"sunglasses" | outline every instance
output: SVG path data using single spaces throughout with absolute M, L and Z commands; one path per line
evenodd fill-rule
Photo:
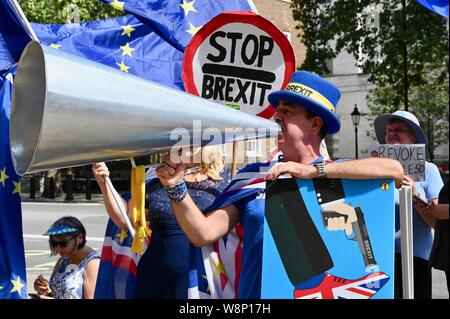
M 57 248 L 55 247 L 59 246 L 63 248 L 66 248 L 70 242 L 71 241 L 75 238 L 77 237 L 77 234 L 66 239 L 60 240 L 56 240 L 52 238 L 49 239 L 49 243 L 52 248 Z

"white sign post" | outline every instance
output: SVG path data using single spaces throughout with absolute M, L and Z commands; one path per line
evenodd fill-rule
M 403 299 L 414 299 L 414 280 L 413 257 L 413 227 L 412 216 L 413 212 L 412 205 L 412 188 L 409 186 L 402 186 L 399 191 L 400 195 L 400 221 L 401 243 L 401 253 L 402 275 L 402 283 Z

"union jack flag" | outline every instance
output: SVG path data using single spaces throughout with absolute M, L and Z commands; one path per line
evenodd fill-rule
M 190 259 L 191 257 L 191 266 L 189 274 L 189 280 L 188 299 L 233 299 L 237 297 L 237 293 L 239 286 L 239 281 L 241 269 L 242 244 L 243 236 L 243 227 L 239 224 L 223 238 L 210 245 L 204 246 L 200 248 L 191 246 Z
M 131 252 L 131 247 L 133 239 L 129 234 L 128 230 L 121 229 L 115 225 L 113 221 L 109 218 L 103 244 L 95 294 L 95 299 L 128 299 L 133 298 L 136 279 L 136 271 L 141 255 Z M 149 241 L 144 246 L 144 252 L 148 246 Z
M 310 289 L 294 290 L 294 298 L 297 299 L 369 299 L 379 291 L 388 281 L 390 277 L 386 274 L 382 272 L 375 272 L 355 280 L 350 280 L 342 278 L 326 273 L 322 282 L 317 286 Z

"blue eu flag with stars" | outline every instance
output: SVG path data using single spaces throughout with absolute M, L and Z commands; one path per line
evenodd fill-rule
M 15 172 L 11 159 L 9 148 L 9 119 L 13 77 L 16 67 L 6 72 L 0 72 L 0 170 L 0 299 L 11 298 L 18 299 L 23 298 L 27 298 L 26 291 L 26 279 L 25 264 L 24 247 L 22 235 L 22 225 L 21 206 L 19 177 Z
M 168 0 L 164 1 L 158 0 L 99 0 L 107 3 L 115 9 L 132 14 L 142 22 L 151 28 L 164 39 L 175 48 L 183 52 L 193 35 L 205 24 L 221 12 L 230 11 L 255 11 L 255 8 L 251 0 Z

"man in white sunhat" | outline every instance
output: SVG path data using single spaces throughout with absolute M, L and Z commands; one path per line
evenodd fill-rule
M 414 207 L 413 220 L 413 244 L 414 266 L 414 295 L 416 299 L 431 299 L 432 287 L 431 288 L 432 276 L 428 263 L 432 247 L 433 239 L 432 229 L 434 225 L 434 219 L 431 215 L 420 214 Z M 376 118 L 374 125 L 377 139 L 380 144 L 427 144 L 427 139 L 423 130 L 420 126 L 418 119 L 412 113 L 405 111 L 397 111 L 390 115 L 383 115 Z M 431 203 L 437 204 L 439 192 L 443 185 L 443 182 L 436 165 L 429 162 L 425 162 L 425 181 L 415 182 L 407 175 L 404 176 L 402 184 L 412 186 L 413 188 L 413 193 L 421 197 Z M 395 249 L 396 253 L 395 258 L 395 298 L 402 298 L 402 290 L 401 257 L 400 252 L 401 245 L 400 241 L 399 206 L 399 193 L 396 188 L 395 193 L 396 206 L 395 207 L 395 220 L 396 240 Z
M 335 112 L 341 93 L 333 84 L 313 73 L 301 71 L 294 73 L 285 90 L 273 92 L 268 97 L 271 104 L 277 109 L 275 119 L 282 129 L 278 139 L 278 146 L 284 157 L 284 161 L 271 166 L 275 162 L 250 164 L 241 170 L 208 210 L 205 215 L 197 208 L 187 192 L 184 179 L 185 165 L 166 159 L 166 164 L 157 168 L 156 172 L 172 199 L 172 204 L 177 220 L 190 240 L 197 246 L 207 245 L 224 236 L 239 223 L 243 226 L 242 266 L 239 281 L 238 298 L 253 299 L 261 297 L 261 285 L 264 211 L 265 203 L 265 180 L 274 180 L 283 174 L 287 173 L 294 177 L 308 179 L 320 177 L 364 179 L 377 178 L 394 178 L 399 184 L 403 177 L 403 170 L 399 162 L 389 159 L 371 158 L 335 163 L 325 161 L 320 151 L 320 143 L 327 134 L 334 134 L 340 130 L 340 122 Z M 315 285 L 322 284 L 323 280 L 316 280 Z

